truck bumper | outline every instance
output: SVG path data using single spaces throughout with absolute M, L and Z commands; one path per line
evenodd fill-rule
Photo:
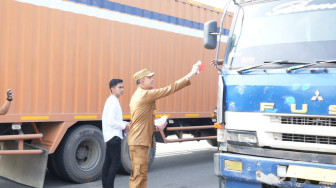
M 263 187 L 263 185 L 270 185 L 280 187 L 307 187 L 311 188 L 324 187 L 329 187 L 336 188 L 336 165 L 323 164 L 307 162 L 288 160 L 244 155 L 225 153 L 216 153 L 214 156 L 214 163 L 215 173 L 219 178 L 219 187 L 225 187 L 229 188 L 232 187 L 236 188 L 243 187 Z

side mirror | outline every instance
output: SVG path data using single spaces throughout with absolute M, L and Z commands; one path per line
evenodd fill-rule
M 204 47 L 207 49 L 215 49 L 217 45 L 217 21 L 213 20 L 211 21 L 209 21 L 204 24 L 204 35 L 203 39 L 204 43 Z

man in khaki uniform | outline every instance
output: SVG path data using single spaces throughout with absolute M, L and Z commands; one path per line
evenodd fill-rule
M 138 87 L 132 97 L 130 102 L 131 118 L 131 126 L 128 137 L 129 150 L 132 163 L 132 173 L 130 177 L 129 186 L 131 188 L 145 188 L 147 183 L 148 163 L 148 151 L 151 146 L 152 148 L 152 140 L 154 132 L 155 104 L 155 100 L 156 100 L 174 93 L 183 88 L 191 84 L 189 79 L 194 76 L 199 70 L 200 64 L 194 64 L 191 72 L 184 77 L 173 83 L 163 88 L 154 89 L 154 81 L 153 77 L 154 73 L 144 69 L 134 74 L 133 78 L 136 82 Z

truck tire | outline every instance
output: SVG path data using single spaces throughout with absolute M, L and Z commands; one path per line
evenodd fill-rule
M 65 179 L 64 178 L 61 173 L 58 166 L 57 165 L 55 157 L 55 154 L 49 154 L 48 158 L 47 167 L 49 172 L 55 176 L 61 179 Z
M 64 137 L 62 141 L 58 147 L 55 153 L 55 161 L 60 174 L 66 180 L 77 183 L 85 183 L 97 180 L 100 176 L 102 171 L 103 164 L 105 159 L 105 145 L 102 133 L 100 129 L 92 125 L 81 125 L 69 130 Z
M 207 137 L 208 136 L 212 136 L 216 135 L 217 132 L 215 132 L 206 130 L 201 132 L 201 136 Z M 215 147 L 219 146 L 218 145 L 217 139 L 211 139 L 209 140 L 206 141 L 212 146 Z
M 132 171 L 132 166 L 129 153 L 129 149 L 128 145 L 127 136 L 124 136 L 121 146 L 121 166 L 119 171 L 124 174 L 126 174 L 130 175 Z M 156 152 L 156 141 L 154 135 L 153 138 L 153 147 L 151 148 L 149 148 L 148 155 L 148 168 L 149 170 L 154 161 Z
M 218 146 L 218 144 L 217 140 L 211 139 L 212 140 L 207 140 L 207 141 L 211 146 L 216 147 Z

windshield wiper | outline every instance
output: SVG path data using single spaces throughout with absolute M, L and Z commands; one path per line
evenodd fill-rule
M 318 61 L 316 62 L 318 63 L 336 63 L 336 60 L 320 60 Z
M 287 74 L 288 73 L 294 70 L 295 70 L 308 67 L 313 66 L 318 64 L 331 63 L 336 63 L 336 60 L 328 60 L 324 61 L 317 61 L 317 63 L 312 63 L 303 65 L 295 66 L 290 67 L 286 69 Z
M 249 70 L 253 69 L 267 65 L 274 64 L 305 64 L 305 65 L 309 63 L 301 62 L 291 62 L 287 60 L 279 60 L 277 61 L 270 61 L 272 62 L 265 61 L 264 64 L 253 66 L 248 67 L 239 69 L 236 71 L 240 74 L 241 74 L 246 71 Z

